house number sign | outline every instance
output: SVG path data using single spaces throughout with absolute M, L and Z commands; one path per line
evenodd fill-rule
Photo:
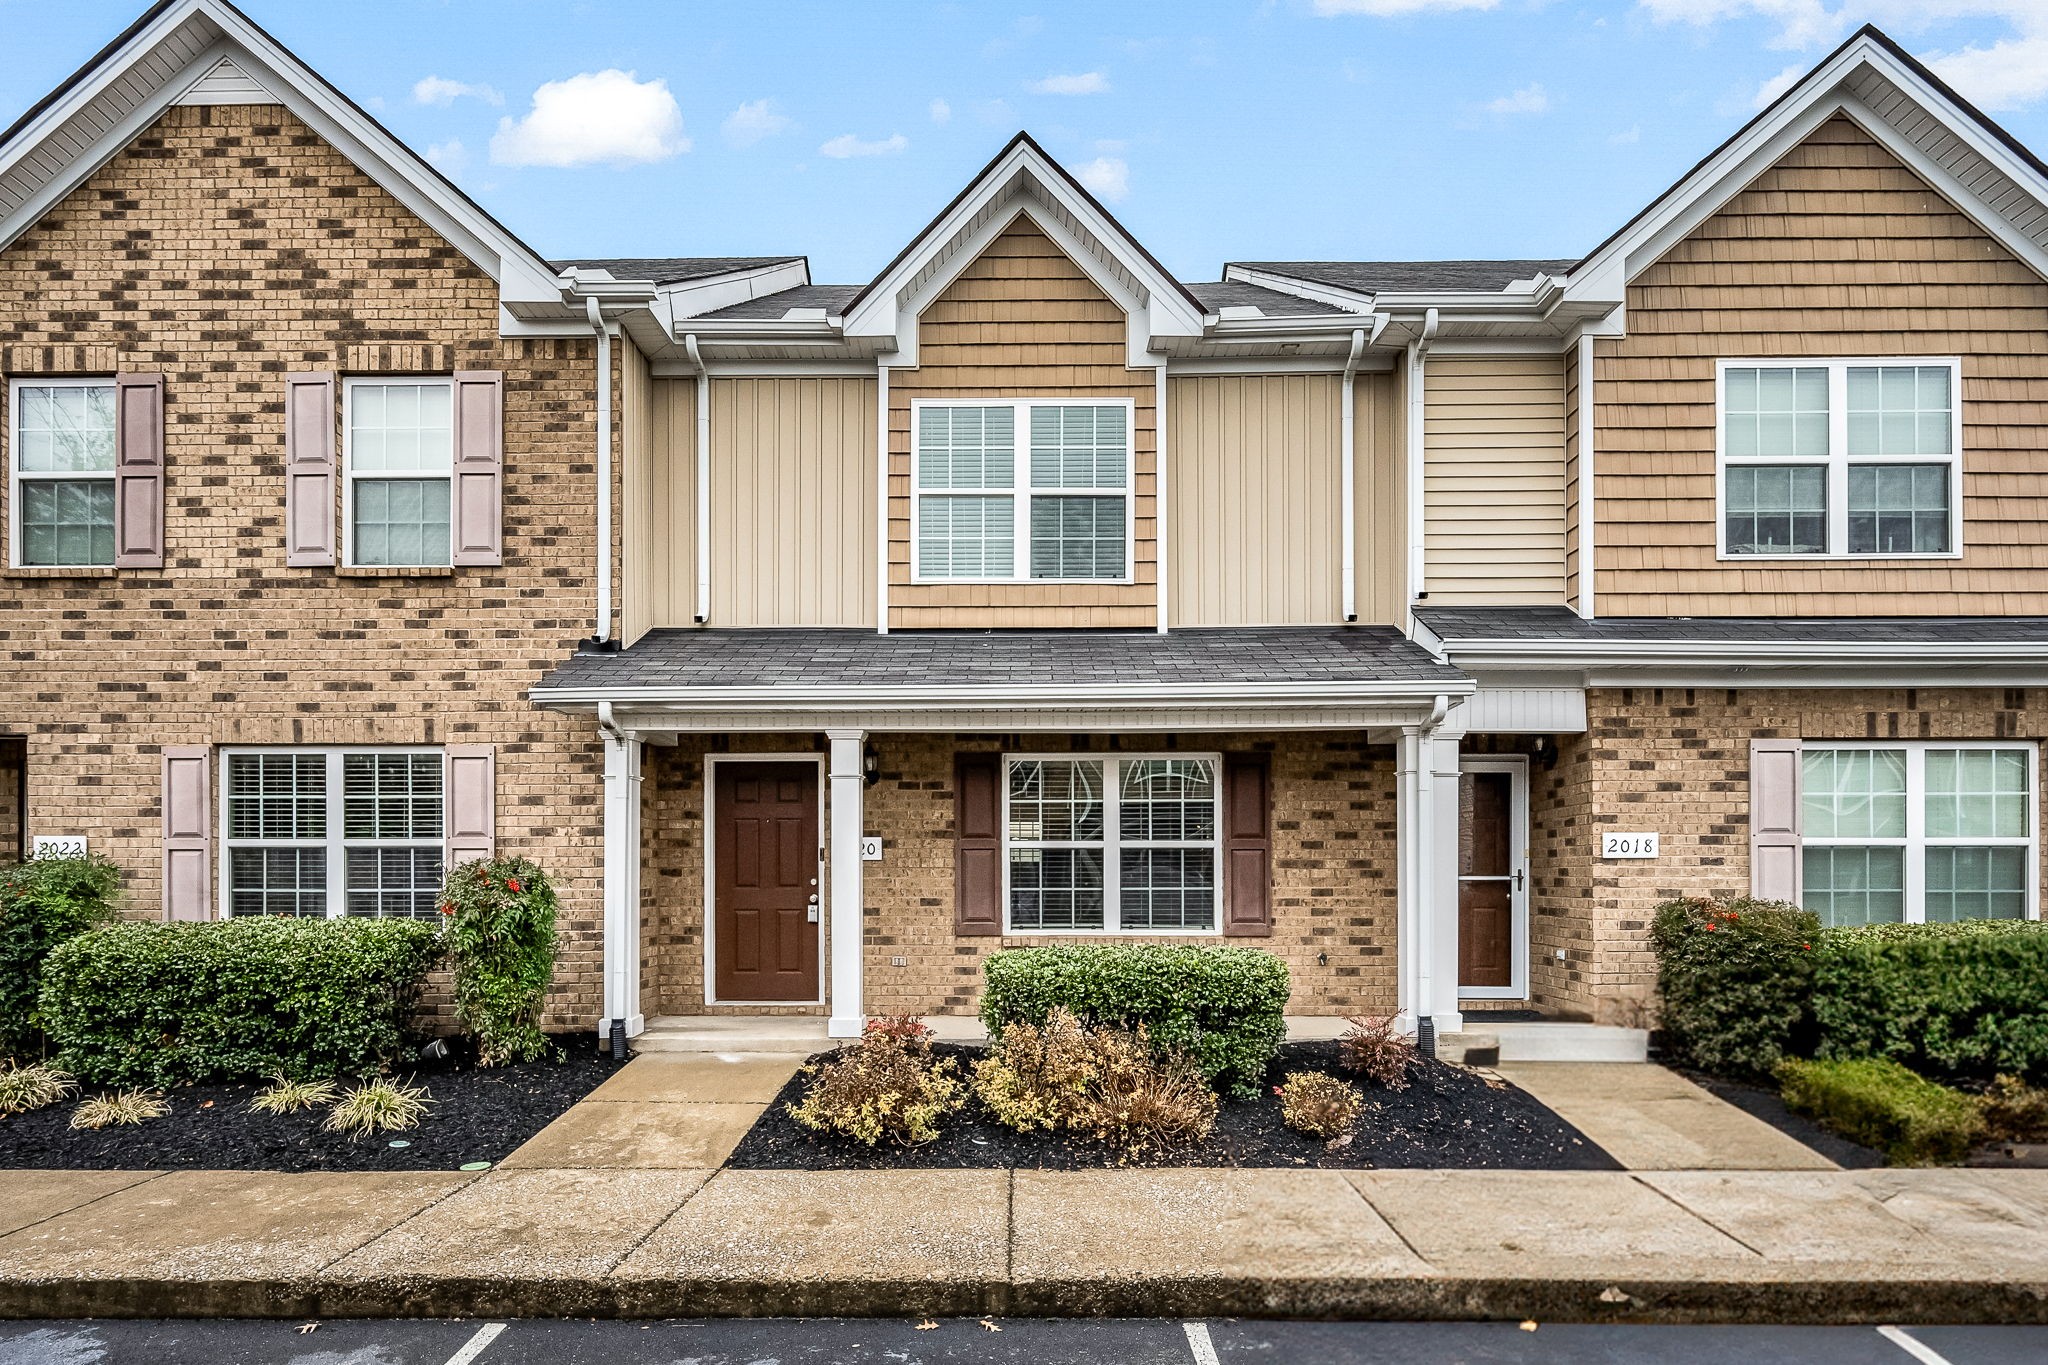
M 1659 834 L 1655 832 L 1602 832 L 1601 855 L 1602 859 L 1653 859 L 1659 857 Z
M 77 857 L 86 855 L 88 846 L 86 835 L 37 835 L 32 838 L 32 856 L 37 858 L 46 857 Z
M 883 839 L 879 836 L 863 836 L 860 842 L 861 856 L 864 861 L 880 861 L 883 857 Z

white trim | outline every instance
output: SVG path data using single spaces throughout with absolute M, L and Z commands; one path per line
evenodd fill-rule
M 1933 847 L 2024 847 L 2027 854 L 2024 920 L 2040 919 L 2040 741 L 2035 739 L 1975 740 L 1937 738 L 1905 740 L 1801 740 L 1801 764 L 1813 752 L 1840 750 L 1886 750 L 1903 752 L 1906 760 L 1905 812 L 1907 832 L 1901 837 L 1800 835 L 1801 858 L 1807 847 L 1898 847 L 1903 849 L 1904 883 L 1903 923 L 1925 923 L 1925 851 Z M 1925 757 L 1930 749 L 2023 752 L 2027 763 L 2027 812 L 2025 836 L 1958 836 L 1935 839 L 1925 833 Z
M 1171 378 L 1205 376 L 1250 376 L 1284 374 L 1320 374 L 1341 375 L 1346 365 L 1346 354 L 1341 348 L 1324 354 L 1262 357 L 1247 355 L 1190 356 L 1174 355 L 1169 361 L 1168 368 Z M 1367 354 L 1356 368 L 1359 374 L 1390 374 L 1396 369 L 1397 354 L 1383 351 Z
M 1223 828 L 1224 762 L 1221 752 L 1168 751 L 1158 752 L 1020 752 L 1003 754 L 1001 824 L 1003 935 L 1020 937 L 1145 938 L 1209 938 L 1222 936 L 1224 867 Z M 1213 925 L 1208 929 L 1123 928 L 1121 921 L 1120 852 L 1125 845 L 1120 826 L 1122 764 L 1152 760 L 1201 760 L 1213 765 L 1213 835 L 1206 845 L 1213 851 Z M 1102 853 L 1104 922 L 1101 929 L 1057 928 L 1016 928 L 1011 923 L 1010 857 L 1013 846 L 1043 849 L 1100 849 Z M 1099 840 L 1012 840 L 1010 810 L 1011 768 L 1020 762 L 1089 762 L 1101 766 L 1103 838 Z M 1203 844 L 1197 840 L 1134 840 L 1137 847 L 1186 848 Z
M 1716 558 L 1720 562 L 1955 560 L 1963 557 L 1963 429 L 1962 362 L 1960 356 L 1835 358 L 1783 356 L 1716 360 L 1714 425 Z M 1739 467 L 1826 467 L 1828 550 L 1821 553 L 1730 553 L 1726 541 L 1726 476 L 1731 458 L 1726 451 L 1726 383 L 1729 370 L 1779 370 L 1822 369 L 1827 372 L 1829 447 L 1825 456 L 1732 456 Z M 1931 368 L 1946 367 L 1950 374 L 1950 452 L 1946 455 L 1855 455 L 1848 449 L 1848 371 L 1879 368 Z M 1949 550 L 1940 552 L 1851 552 L 1848 547 L 1849 521 L 1848 472 L 1851 465 L 1938 465 L 1949 468 Z
M 829 877 L 831 913 L 824 913 L 824 887 L 820 887 L 821 935 L 830 934 L 828 1035 L 838 1039 L 857 1038 L 865 1031 L 866 1017 L 863 988 L 865 943 L 865 863 L 861 847 L 866 828 L 865 795 L 867 783 L 864 767 L 866 731 L 856 727 L 827 729 L 830 812 L 826 866 Z
M 609 1037 L 612 1021 L 621 1021 L 628 1039 L 644 1031 L 641 988 L 642 974 L 642 806 L 644 744 L 640 737 L 602 723 L 600 729 L 604 751 L 602 855 L 603 981 L 600 1038 Z
M 1465 773 L 1504 772 L 1510 775 L 1510 830 L 1509 865 L 1512 871 L 1506 878 L 1473 878 L 1510 881 L 1511 938 L 1511 982 L 1505 987 L 1472 986 L 1460 981 L 1457 988 L 1458 998 L 1468 1000 L 1525 999 L 1529 989 L 1530 951 L 1529 905 L 1532 879 L 1529 854 L 1529 765 L 1526 755 L 1466 756 L 1460 759 L 1460 779 Z M 1455 878 L 1460 888 L 1467 877 L 1461 870 Z
M 26 388 L 105 388 L 112 394 L 116 387 L 116 375 L 45 377 L 31 375 L 13 376 L 9 382 L 6 436 L 8 511 L 8 566 L 15 568 L 74 568 L 95 569 L 115 567 L 119 546 L 105 561 L 63 562 L 32 566 L 23 561 L 23 538 L 20 523 L 22 504 L 21 486 L 22 482 L 103 482 L 114 487 L 118 473 L 118 407 L 115 413 L 116 445 L 114 462 L 105 471 L 24 471 L 21 466 L 21 389 Z M 114 526 L 118 529 L 118 509 Z
M 825 948 L 829 893 L 826 884 L 825 848 L 828 842 L 825 757 L 815 752 L 748 752 L 705 755 L 703 767 L 703 871 L 702 908 L 704 931 L 703 981 L 705 1005 L 783 1006 L 824 1004 L 827 961 Z M 716 914 L 715 897 L 716 817 L 715 810 L 717 765 L 747 762 L 770 763 L 810 763 L 817 768 L 818 881 L 820 893 L 820 916 L 817 923 L 819 995 L 811 999 L 766 1001 L 722 1000 L 716 996 Z
M 347 918 L 347 852 L 351 847 L 432 848 L 442 857 L 444 879 L 449 869 L 445 855 L 448 789 L 444 745 L 251 745 L 220 746 L 215 752 L 216 820 L 215 878 L 218 918 L 233 918 L 231 852 L 243 847 L 287 847 L 323 850 L 326 870 L 327 919 Z M 432 755 L 441 761 L 441 831 L 431 838 L 397 839 L 349 839 L 345 833 L 345 799 L 344 758 L 358 754 Z M 239 838 L 232 835 L 229 766 L 234 757 L 253 755 L 304 755 L 319 754 L 325 759 L 325 836 L 319 839 Z
M 910 413 L 910 582 L 920 586 L 977 584 L 1127 586 L 1135 582 L 1135 539 L 1136 437 L 1134 400 L 1127 398 L 1081 398 L 1050 396 L 1017 398 L 964 396 L 944 399 L 912 399 Z M 1125 485 L 1038 489 L 1031 481 L 1030 411 L 1046 407 L 1117 407 L 1125 413 Z M 923 489 L 918 483 L 921 411 L 934 408 L 1006 408 L 1012 408 L 1012 485 L 1007 489 Z M 1124 572 L 1116 578 L 1042 578 L 1031 575 L 1032 537 L 1030 516 L 1034 498 L 1119 497 L 1124 504 Z M 1007 497 L 1013 501 L 1012 574 L 1006 577 L 926 576 L 922 571 L 920 551 L 921 507 L 925 497 Z
M 455 536 L 454 477 L 455 451 L 455 386 L 452 374 L 403 374 L 345 375 L 342 387 L 342 562 L 343 567 L 406 568 L 447 568 L 453 566 L 453 543 Z M 353 466 L 353 404 L 356 388 L 366 385 L 385 387 L 401 385 L 437 386 L 447 391 L 449 402 L 450 462 L 446 470 L 373 470 L 358 475 Z M 443 559 L 419 564 L 396 564 L 360 565 L 355 558 L 354 486 L 359 476 L 369 480 L 435 482 L 448 484 L 450 499 L 448 554 Z M 607 633 L 605 622 L 599 622 L 600 639 Z

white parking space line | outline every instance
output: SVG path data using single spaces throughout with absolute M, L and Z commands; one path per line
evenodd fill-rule
M 491 1323 L 483 1326 L 447 1361 L 445 1365 L 471 1365 L 496 1338 L 506 1330 L 506 1323 Z
M 1951 1365 L 1947 1358 L 1929 1346 L 1913 1337 L 1899 1327 L 1887 1325 L 1876 1328 L 1880 1335 L 1924 1365 Z
M 1184 1329 L 1193 1358 L 1197 1365 L 1221 1365 L 1206 1324 L 1201 1322 L 1189 1322 L 1184 1324 Z

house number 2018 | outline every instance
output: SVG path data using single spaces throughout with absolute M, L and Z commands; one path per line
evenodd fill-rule
M 1602 832 L 1601 857 L 1608 859 L 1649 859 L 1659 857 L 1659 835 L 1654 832 Z

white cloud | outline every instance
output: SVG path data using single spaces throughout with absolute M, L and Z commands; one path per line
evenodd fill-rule
M 1487 112 L 1498 115 L 1535 115 L 1545 113 L 1550 107 L 1550 98 L 1541 83 L 1533 83 L 1507 95 L 1488 102 L 1484 107 Z
M 1101 70 L 1075 74 L 1051 74 L 1039 80 L 1026 82 L 1026 88 L 1033 93 L 1044 95 L 1077 96 L 1109 92 L 1110 84 Z
M 1973 45 L 1954 53 L 1932 55 L 1931 68 L 1965 97 L 1988 111 L 2004 111 L 2024 108 L 2048 97 L 2048 22 L 2030 36 L 2002 40 L 1985 49 Z
M 425 105 L 448 106 L 460 97 L 472 97 L 493 105 L 503 105 L 503 96 L 489 85 L 464 83 L 430 74 L 416 83 L 411 91 L 414 102 Z
M 885 139 L 864 140 L 851 132 L 831 139 L 821 145 L 818 150 L 822 155 L 839 159 L 895 154 L 904 151 L 909 145 L 907 138 L 898 132 Z
M 567 167 L 601 164 L 623 165 L 656 162 L 690 150 L 692 144 L 685 132 L 678 104 L 664 80 L 639 81 L 633 72 L 609 69 L 542 84 L 534 93 L 530 111 L 520 119 L 502 118 L 491 143 L 491 160 L 500 165 Z
M 460 170 L 467 164 L 468 154 L 460 139 L 452 139 L 445 142 L 430 144 L 425 151 L 425 157 L 433 165 L 445 173 L 452 174 Z
M 1619 146 L 1637 144 L 1641 139 L 1641 129 L 1639 124 L 1612 134 L 1606 139 L 1609 145 Z
M 952 110 L 950 104 L 944 98 L 934 98 L 929 104 L 929 112 L 930 118 L 933 123 L 942 125 L 948 123 L 952 116 Z
M 1761 84 L 1752 99 L 1752 108 L 1761 110 L 1775 101 L 1794 86 L 1805 75 L 1808 68 L 1802 64 L 1793 64 Z
M 780 112 L 773 100 L 765 98 L 740 104 L 723 122 L 722 131 L 726 140 L 736 146 L 747 147 L 787 130 L 793 125 L 793 120 Z
M 1490 10 L 1496 7 L 1498 0 L 1314 0 L 1313 11 L 1320 16 L 1361 15 L 1377 17 L 1393 17 L 1420 13 L 1468 10 Z
M 1075 169 L 1076 178 L 1097 197 L 1110 202 L 1118 202 L 1125 198 L 1128 192 L 1129 168 L 1127 162 L 1120 157 L 1102 156 Z

